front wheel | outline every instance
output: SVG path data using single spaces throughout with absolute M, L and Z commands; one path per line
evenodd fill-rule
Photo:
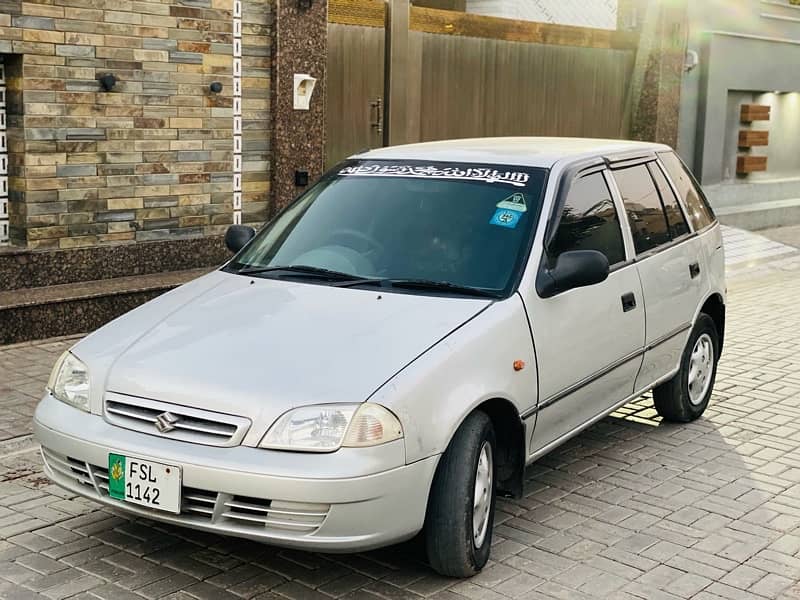
M 716 326 L 712 318 L 702 312 L 698 318 L 688 340 L 683 354 L 679 371 L 673 378 L 657 387 L 653 391 L 654 405 L 659 415 L 666 420 L 676 422 L 690 422 L 700 417 L 707 407 L 713 390 L 719 356 L 719 338 Z
M 495 434 L 491 420 L 485 413 L 478 411 L 468 416 L 457 431 L 441 459 L 431 488 L 426 519 L 425 534 L 428 558 L 432 568 L 442 575 L 454 577 L 469 577 L 479 572 L 489 560 L 495 504 Z

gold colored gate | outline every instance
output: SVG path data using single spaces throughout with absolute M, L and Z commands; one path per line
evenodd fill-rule
M 630 93 L 639 35 L 634 33 L 511 20 L 466 13 L 409 6 L 408 0 L 329 0 L 327 99 L 326 104 L 326 162 L 329 167 L 357 151 L 389 144 L 453 138 L 524 135 L 624 138 L 629 136 Z M 390 9 L 408 11 L 392 25 Z M 387 85 L 386 75 L 392 73 L 394 86 Z M 384 118 L 386 105 L 395 118 Z
M 382 0 L 333 0 L 329 5 L 326 117 L 326 167 L 330 167 L 350 155 L 361 150 L 383 146 L 384 135 L 385 34 L 386 8 Z

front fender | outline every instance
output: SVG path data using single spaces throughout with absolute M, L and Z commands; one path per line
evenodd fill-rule
M 405 434 L 407 463 L 412 463 L 445 451 L 450 440 L 465 417 L 481 404 L 489 400 L 503 399 L 512 404 L 520 415 L 537 403 L 537 376 L 534 349 L 523 304 L 518 294 L 491 306 L 453 332 L 407 366 L 373 394 L 368 400 L 386 406 L 400 418 Z M 514 370 L 514 361 L 525 362 L 525 369 Z

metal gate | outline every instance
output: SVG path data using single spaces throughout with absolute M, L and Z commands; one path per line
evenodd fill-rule
M 391 144 L 456 138 L 522 135 L 621 138 L 629 137 L 630 90 L 638 43 L 637 33 L 511 20 L 460 12 L 409 6 L 408 0 L 390 0 L 395 19 L 388 17 L 385 0 L 329 0 L 326 114 L 326 163 L 328 167 L 361 150 Z M 392 112 L 384 120 L 384 106 Z M 392 82 L 384 81 L 389 72 Z
M 383 146 L 385 21 L 385 3 L 375 0 L 361 0 L 357 2 L 333 2 L 329 6 L 326 112 L 326 169 L 350 155 L 364 149 Z

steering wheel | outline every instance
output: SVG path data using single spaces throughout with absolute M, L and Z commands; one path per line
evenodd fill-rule
M 385 250 L 385 246 L 371 236 L 360 231 L 346 228 L 340 228 L 330 233 L 328 237 L 331 240 L 339 239 L 340 240 L 353 240 L 364 243 L 368 246 L 368 250 L 373 250 L 379 253 L 383 253 Z M 348 247 L 353 247 L 348 245 Z

